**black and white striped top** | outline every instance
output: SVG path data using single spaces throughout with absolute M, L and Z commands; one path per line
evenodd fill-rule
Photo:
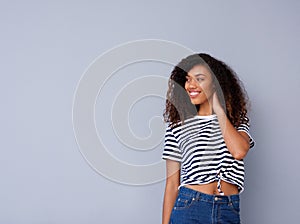
M 177 161 L 181 163 L 181 182 L 179 187 L 186 185 L 201 184 L 206 184 L 217 180 L 219 184 L 221 180 L 237 185 L 240 193 L 244 190 L 244 164 L 243 160 L 235 160 L 228 150 L 224 141 L 218 121 L 217 116 L 215 115 L 203 116 L 197 116 L 185 120 L 183 125 L 178 124 L 173 127 L 169 125 L 166 129 L 165 140 L 165 144 L 162 158 Z M 249 124 L 242 124 L 236 130 L 246 132 L 250 138 L 250 148 L 254 147 L 254 141 L 249 132 Z M 218 186 L 218 190 L 221 191 Z

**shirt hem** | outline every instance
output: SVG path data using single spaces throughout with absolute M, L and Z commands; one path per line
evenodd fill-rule
M 197 182 L 198 183 L 181 183 L 178 188 L 178 190 L 182 187 L 186 186 L 187 185 L 202 185 L 211 183 L 217 181 L 213 179 L 213 180 L 201 183 Z M 236 185 L 240 189 L 238 193 L 239 194 L 240 194 L 244 191 L 244 187 L 239 185 L 236 183 L 231 182 L 222 178 L 221 179 L 222 181 L 232 184 Z

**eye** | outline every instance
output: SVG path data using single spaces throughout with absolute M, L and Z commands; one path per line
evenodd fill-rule
M 204 78 L 197 77 L 199 78 L 195 79 L 199 82 L 205 81 L 204 80 Z
M 190 82 L 191 81 L 191 77 L 187 76 L 186 77 L 186 82 Z

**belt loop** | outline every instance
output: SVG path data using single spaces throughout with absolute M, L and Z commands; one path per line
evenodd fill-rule
M 228 203 L 231 204 L 232 204 L 232 200 L 230 195 L 226 197 L 228 197 Z
M 199 200 L 201 197 L 201 192 L 199 190 L 196 195 L 196 199 Z

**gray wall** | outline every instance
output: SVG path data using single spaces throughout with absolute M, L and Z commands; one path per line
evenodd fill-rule
M 225 61 L 235 69 L 244 83 L 252 102 L 251 117 L 251 132 L 256 141 L 256 146 L 246 157 L 246 189 L 242 196 L 242 223 L 257 224 L 296 223 L 300 218 L 298 205 L 300 180 L 298 160 L 300 155 L 298 140 L 300 122 L 298 116 L 300 87 L 299 40 L 300 2 L 296 0 L 284 1 L 182 1 L 109 1 L 39 1 L 0 1 L 1 40 L 0 45 L 1 95 L 1 106 L 0 209 L 0 223 L 10 224 L 61 223 L 160 223 L 164 185 L 164 181 L 148 185 L 136 186 L 114 182 L 96 172 L 81 154 L 74 135 L 72 120 L 72 104 L 76 87 L 83 73 L 94 59 L 106 51 L 125 42 L 147 38 L 173 41 L 198 52 L 207 52 Z M 161 115 L 163 108 L 163 98 L 149 97 L 136 103 L 130 118 L 133 131 L 145 135 L 149 134 L 148 122 L 152 115 Z M 106 144 L 111 144 L 112 152 L 121 160 L 139 164 L 146 164 L 160 160 L 162 142 L 150 151 L 142 152 L 126 148 L 111 135 L 106 135 Z M 168 77 L 171 66 L 147 63 L 136 66 L 132 78 L 152 74 Z M 107 86 L 107 95 L 112 88 L 120 88 L 128 82 L 122 74 L 128 74 L 128 70 L 123 70 Z M 96 106 L 96 117 L 99 121 L 109 115 Z M 112 127 L 97 127 L 110 132 Z M 103 98 L 108 107 L 112 100 Z

